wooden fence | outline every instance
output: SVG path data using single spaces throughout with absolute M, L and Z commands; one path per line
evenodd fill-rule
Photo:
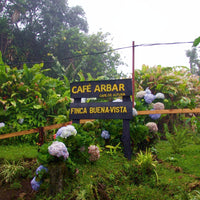
M 45 127 L 41 127 L 33 129 L 16 132 L 0 135 L 0 139 L 4 139 L 18 136 L 30 134 L 34 133 L 38 133 L 38 131 L 40 135 L 39 138 L 39 143 L 42 144 L 43 142 L 44 132 L 49 130 L 61 128 L 62 127 L 71 124 L 71 122 L 68 122 L 64 123 L 58 124 L 46 126 Z M 193 113 L 200 113 L 200 108 L 197 108 L 193 109 L 177 109 L 159 110 L 153 110 L 137 111 L 138 113 L 138 115 L 158 114 L 176 114 Z M 87 119 L 86 119 L 84 120 L 80 120 L 80 123 L 84 123 L 87 121 L 92 121 Z

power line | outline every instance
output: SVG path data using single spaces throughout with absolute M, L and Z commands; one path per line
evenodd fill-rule
M 188 42 L 178 42 L 162 43 L 158 43 L 142 44 L 135 45 L 133 46 L 134 45 L 123 47 L 121 47 L 113 49 L 106 51 L 95 52 L 91 52 L 83 54 L 73 56 L 61 59 L 59 60 L 68 60 L 82 57 L 87 56 L 93 56 L 101 54 L 103 54 L 116 51 L 130 48 L 137 47 L 142 47 L 159 46 L 172 45 L 189 44 L 194 42 L 192 41 Z M 44 61 L 40 61 L 42 62 L 25 62 L 26 64 L 30 64 L 43 63 Z M 52 60 L 50 61 L 45 61 L 46 64 L 47 63 L 52 63 L 56 61 Z M 21 62 L 19 63 L 15 63 L 18 64 L 24 64 Z M 12 65 L 11 63 L 10 65 Z

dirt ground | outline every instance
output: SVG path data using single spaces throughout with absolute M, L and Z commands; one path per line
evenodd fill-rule
M 23 186 L 19 189 L 12 189 L 10 186 L 10 184 L 4 184 L 0 186 L 0 200 L 30 200 L 34 199 L 35 193 L 32 189 L 30 183 L 31 180 L 27 179 L 24 179 L 19 183 Z

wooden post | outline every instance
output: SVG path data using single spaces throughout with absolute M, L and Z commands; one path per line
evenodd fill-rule
M 122 138 L 121 138 L 123 143 L 124 149 L 124 156 L 129 160 L 131 160 L 131 156 L 132 152 L 131 146 L 130 133 L 130 119 L 123 119 L 123 131 Z M 128 102 L 131 101 L 130 98 L 130 96 L 124 96 L 123 99 L 124 102 Z
M 39 133 L 39 144 L 40 146 L 44 144 L 44 138 L 45 132 L 44 131 L 44 127 L 40 127 L 39 129 L 38 127 Z
M 81 98 L 75 98 L 74 101 L 74 103 L 81 103 Z M 79 124 L 80 123 L 80 119 L 73 119 L 72 122 L 75 123 Z

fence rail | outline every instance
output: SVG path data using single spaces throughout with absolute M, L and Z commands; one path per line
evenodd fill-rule
M 38 133 L 39 132 L 42 136 L 45 131 L 46 131 L 54 129 L 57 129 L 70 124 L 72 122 L 65 122 L 67 123 L 56 124 L 43 127 L 27 130 L 16 132 L 0 135 L 0 139 L 4 139 L 18 136 L 30 134 L 34 133 Z M 193 113 L 200 113 L 200 108 L 197 108 L 193 109 L 178 109 L 160 110 L 153 110 L 137 111 L 138 113 L 138 115 L 158 114 L 176 114 Z M 85 123 L 87 121 L 92 121 L 92 119 L 83 119 L 85 120 L 80 120 L 80 123 Z

